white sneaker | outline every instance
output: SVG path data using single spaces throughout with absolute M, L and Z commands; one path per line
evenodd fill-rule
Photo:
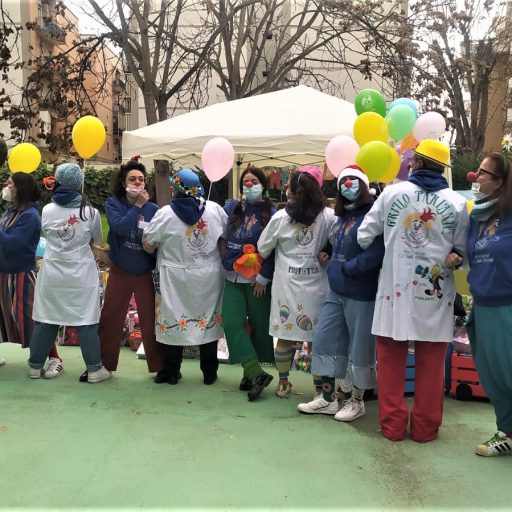
M 335 400 L 331 402 L 326 401 L 323 397 L 318 397 L 307 403 L 300 403 L 297 407 L 299 411 L 304 413 L 311 414 L 320 414 L 335 415 L 338 411 L 339 407 L 337 401 Z
M 97 383 L 108 379 L 112 377 L 112 373 L 103 366 L 97 371 L 93 372 L 88 371 L 88 382 L 91 383 Z
M 44 373 L 42 369 L 36 369 L 29 367 L 29 372 L 28 376 L 32 379 L 39 379 Z
M 508 455 L 512 455 L 512 438 L 508 437 L 504 432 L 498 431 L 490 440 L 476 446 L 475 452 L 479 455 L 488 457 L 495 456 Z
M 0 367 L 5 365 L 6 363 L 5 359 L 1 358 L 0 359 Z
M 354 420 L 364 415 L 365 413 L 364 401 L 351 398 L 343 402 L 343 407 L 337 413 L 334 418 L 335 420 L 345 422 L 349 422 Z
M 49 358 L 49 362 L 47 368 L 44 373 L 44 379 L 52 379 L 58 377 L 64 370 L 62 362 L 57 358 Z

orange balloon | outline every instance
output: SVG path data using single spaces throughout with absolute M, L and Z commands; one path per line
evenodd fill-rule
M 400 154 L 402 154 L 406 151 L 410 149 L 415 149 L 419 143 L 414 137 L 411 131 L 402 141 L 402 143 L 400 147 Z

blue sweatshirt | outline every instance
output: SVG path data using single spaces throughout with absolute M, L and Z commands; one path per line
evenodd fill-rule
M 495 221 L 486 229 L 486 223 L 480 223 L 470 216 L 470 224 L 467 248 L 467 255 L 470 267 L 468 275 L 468 281 L 475 303 L 479 305 L 496 307 L 512 305 L 512 267 L 511 263 L 512 251 L 512 212 L 503 218 L 499 219 L 498 226 Z
M 109 252 L 110 259 L 115 266 L 126 272 L 138 275 L 144 274 L 154 269 L 156 261 L 155 255 L 150 255 L 143 250 L 142 243 L 143 230 L 145 226 L 153 217 L 158 209 L 156 204 L 148 202 L 141 208 L 131 204 L 125 199 L 120 199 L 116 197 L 109 197 L 106 203 L 106 214 L 110 229 L 108 236 Z
M 36 203 L 32 203 L 34 204 L 21 213 L 14 224 L 8 227 L 11 219 L 20 212 L 13 208 L 9 208 L 5 213 L 0 223 L 0 272 L 5 273 L 13 273 L 28 272 L 36 269 L 36 264 L 35 255 L 41 232 L 41 222 L 39 213 L 36 207 Z
M 332 290 L 345 297 L 362 301 L 374 301 L 376 296 L 379 275 L 384 255 L 384 247 L 383 236 L 377 237 L 367 250 L 363 250 L 357 242 L 357 231 L 366 214 L 373 204 L 368 204 L 360 209 L 349 212 L 338 218 L 330 238 L 332 246 L 332 253 L 328 273 L 329 283 Z
M 261 219 L 261 209 L 262 203 L 257 203 L 251 204 L 245 201 L 245 215 L 243 221 L 237 229 L 232 229 L 228 218 L 228 235 L 226 249 L 226 254 L 222 264 L 227 271 L 233 271 L 233 264 L 243 253 L 242 249 L 245 244 L 253 244 L 257 251 L 257 243 L 263 230 Z M 260 275 L 266 279 L 272 280 L 275 265 L 274 256 L 273 251 L 270 256 L 263 262 Z M 235 199 L 229 202 L 224 209 L 230 218 L 233 210 L 239 201 Z M 277 210 L 273 204 L 270 212 L 272 217 Z

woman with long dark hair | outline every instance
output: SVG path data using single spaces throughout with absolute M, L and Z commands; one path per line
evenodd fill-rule
M 36 283 L 33 313 L 35 324 L 30 343 L 29 376 L 35 379 L 42 377 L 45 357 L 54 341 L 60 325 L 73 326 L 77 328 L 82 353 L 88 372 L 88 383 L 94 383 L 102 381 L 111 377 L 111 373 L 102 365 L 98 332 L 98 325 L 100 313 L 99 283 L 98 272 L 90 244 L 102 242 L 101 226 L 99 213 L 86 200 L 82 193 L 83 189 L 84 173 L 77 164 L 66 163 L 58 166 L 55 175 L 56 182 L 52 194 L 52 202 L 43 208 L 42 217 L 42 229 L 46 236 L 47 244 L 38 278 Z
M 158 372 L 155 378 L 156 383 L 167 382 L 168 376 L 163 370 L 163 351 L 161 345 L 156 342 L 155 333 L 155 294 L 152 275 L 156 262 L 155 256 L 144 251 L 142 244 L 143 231 L 158 210 L 157 204 L 150 202 L 146 186 L 147 173 L 144 165 L 135 157 L 121 166 L 113 181 L 112 196 L 106 201 L 106 214 L 110 229 L 108 234 L 109 254 L 111 264 L 99 326 L 102 362 L 109 371 L 117 370 L 123 327 L 132 293 L 135 297 L 148 369 L 149 372 Z
M 223 264 L 226 274 L 223 298 L 223 318 L 225 335 L 228 346 L 230 364 L 241 363 L 243 368 L 243 376 L 238 389 L 248 392 L 249 401 L 256 399 L 273 378 L 261 368 L 260 362 L 274 362 L 273 339 L 268 333 L 270 309 L 270 290 L 269 284 L 272 279 L 274 268 L 274 259 L 273 254 L 262 262 L 261 257 L 257 252 L 257 243 L 262 232 L 270 220 L 276 209 L 267 196 L 266 177 L 262 170 L 249 165 L 240 176 L 240 184 L 241 202 L 235 199 L 226 205 L 225 210 L 229 217 L 226 249 Z M 249 321 L 250 333 L 245 328 Z
M 375 359 L 375 339 L 371 331 L 378 280 L 384 253 L 383 236 L 378 237 L 367 250 L 362 250 L 357 242 L 357 230 L 374 201 L 372 196 L 368 178 L 360 168 L 354 165 L 346 168 L 339 174 L 335 212 L 338 218 L 330 237 L 332 252 L 328 273 L 330 289 L 323 307 L 313 341 L 312 373 L 322 376 L 323 394 L 321 398 L 297 405 L 299 411 L 311 414 L 329 414 L 339 421 L 352 421 L 366 413 L 363 398 L 364 390 L 376 388 Z M 336 378 L 345 379 L 349 365 L 352 373 L 353 386 L 350 398 L 344 402 L 341 411 L 334 391 Z
M 292 386 L 288 378 L 295 350 L 294 345 L 298 342 L 311 342 L 328 289 L 327 274 L 325 269 L 318 259 L 318 255 L 328 242 L 328 235 L 335 221 L 334 212 L 325 206 L 325 199 L 320 188 L 323 182 L 321 169 L 314 166 L 306 166 L 291 174 L 287 193 L 290 198 L 285 208 L 277 212 L 269 221 L 258 242 L 258 249 L 261 256 L 266 259 L 275 249 L 275 269 L 272 287 L 272 299 L 269 331 L 270 335 L 278 338 L 275 354 L 276 367 L 279 373 L 279 381 L 276 393 L 278 397 L 287 398 L 291 392 Z M 315 379 L 315 384 L 320 392 L 321 382 Z
M 32 310 L 36 277 L 36 249 L 40 238 L 41 222 L 36 202 L 40 196 L 36 179 L 30 174 L 19 172 L 11 175 L 2 191 L 2 199 L 8 203 L 8 207 L 0 222 L 0 331 L 2 341 L 20 343 L 23 348 L 28 348 L 33 329 Z M 63 370 L 63 365 L 54 342 L 50 348 L 48 365 L 44 374 L 45 378 L 56 378 Z
M 470 267 L 468 281 L 473 299 L 473 307 L 467 327 L 473 354 L 481 382 L 495 410 L 497 431 L 492 438 L 476 446 L 476 454 L 483 456 L 512 455 L 512 270 L 510 264 L 512 249 L 512 164 L 508 154 L 493 153 L 481 161 L 478 171 L 467 175 L 473 183 L 472 189 L 475 196 L 475 202 L 470 215 L 470 225 L 467 247 L 467 256 Z M 447 256 L 446 265 L 452 269 L 462 263 L 462 259 L 456 252 Z

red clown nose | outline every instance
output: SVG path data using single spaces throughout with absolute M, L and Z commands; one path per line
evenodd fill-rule
M 244 184 L 244 186 L 248 188 L 252 188 L 253 184 L 252 181 L 245 181 Z
M 471 171 L 472 172 L 468 172 L 466 178 L 469 182 L 476 182 L 478 176 L 477 175 L 475 172 Z
M 351 188 L 353 184 L 352 181 L 348 180 L 344 182 L 344 186 L 347 188 Z

